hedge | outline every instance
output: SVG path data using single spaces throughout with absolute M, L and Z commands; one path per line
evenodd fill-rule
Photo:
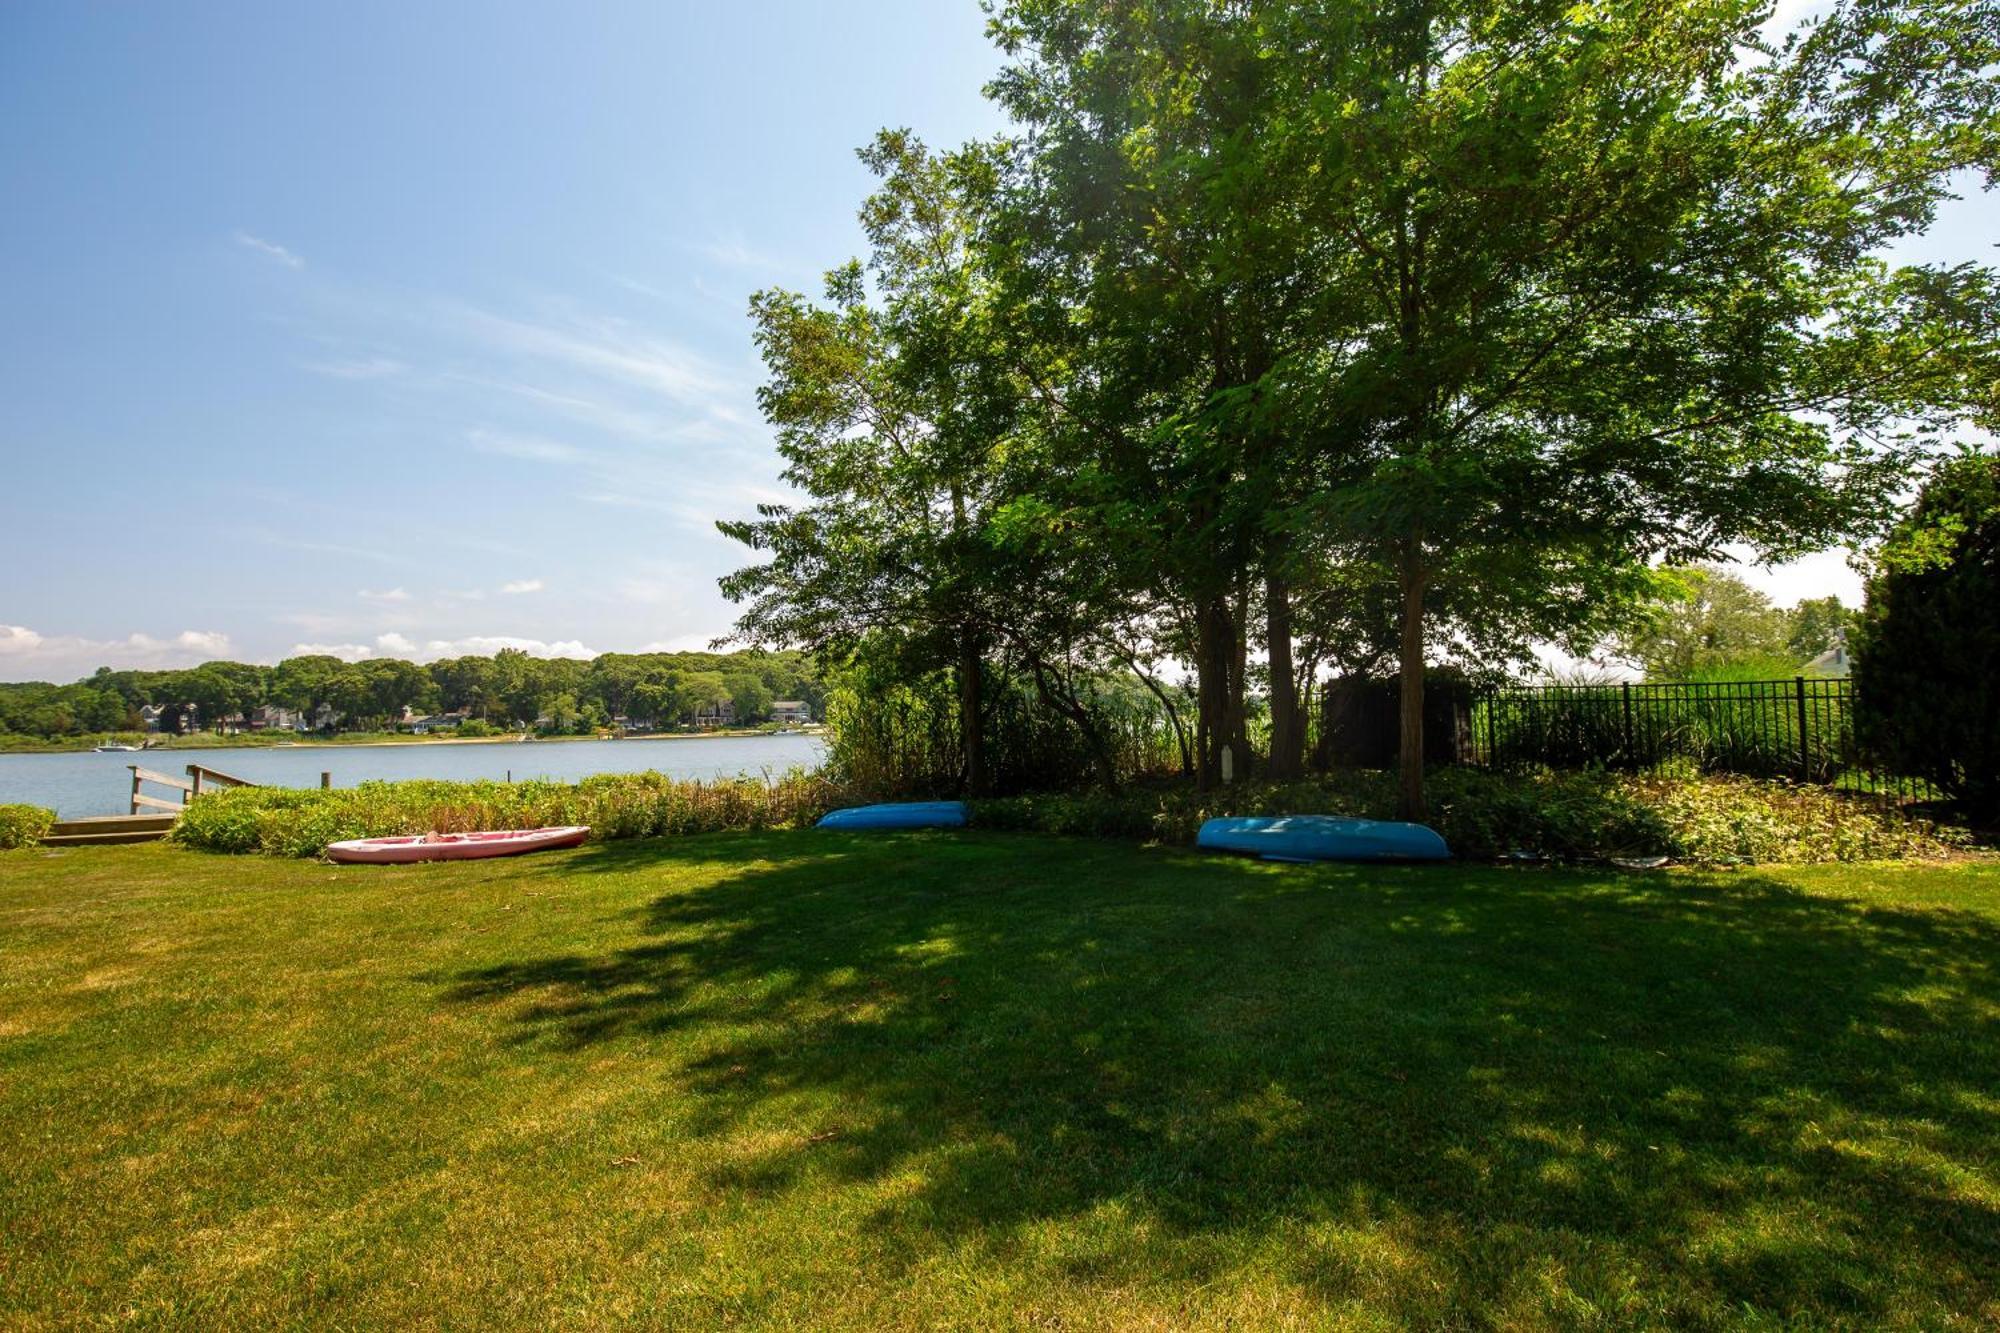
M 1666 857 L 1708 864 L 1924 859 L 1952 855 L 1967 843 L 1964 833 L 1907 817 L 1893 808 L 1817 786 L 1726 776 L 1633 776 L 1598 773 L 1497 774 L 1470 768 L 1441 768 L 1429 776 L 1433 823 L 1458 857 L 1472 860 Z M 980 827 L 1147 839 L 1190 846 L 1202 821 L 1212 816 L 1323 813 L 1382 819 L 1395 818 L 1396 780 L 1392 772 L 1351 770 L 1289 784 L 1249 783 L 1201 794 L 1185 783 L 1146 785 L 1115 794 L 1101 792 L 1013 797 L 974 802 L 973 823 Z
M 47 834 L 56 822 L 54 811 L 31 805 L 21 804 L 0 804 L 0 849 L 11 849 L 34 846 Z

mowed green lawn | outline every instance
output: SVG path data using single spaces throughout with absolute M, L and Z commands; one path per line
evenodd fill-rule
M 622 843 L 481 866 L 354 869 L 148 848 L 0 853 L 0 1322 L 29 1328 L 129 1321 L 144 1325 L 1189 1328 L 1713 1323 L 1991 1327 L 2000 1320 L 2000 872 L 1990 866 L 1687 873 L 1271 866 L 1119 844 L 994 835 L 843 835 L 795 832 Z

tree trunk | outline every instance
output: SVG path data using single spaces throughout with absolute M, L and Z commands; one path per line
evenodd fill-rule
M 1240 578 L 1233 606 L 1228 607 L 1229 625 L 1228 725 L 1226 740 L 1232 755 L 1232 780 L 1239 781 L 1249 777 L 1252 766 L 1252 754 L 1247 737 L 1248 727 L 1246 690 L 1248 646 L 1249 597 L 1248 578 Z
M 1399 576 L 1402 597 L 1400 673 L 1399 816 L 1403 819 L 1420 822 L 1429 819 L 1424 779 L 1424 701 L 1425 687 L 1424 620 L 1425 575 L 1415 540 L 1405 546 Z
M 961 745 L 963 755 L 966 793 L 973 798 L 989 794 L 990 784 L 984 748 L 982 659 L 977 642 L 970 632 L 961 633 L 959 659 L 957 667 Z
M 1293 657 L 1292 622 L 1289 586 L 1274 569 L 1266 574 L 1267 632 L 1267 651 L 1269 666 L 1271 723 L 1270 750 L 1267 771 L 1272 780 L 1286 781 L 1302 776 L 1304 733 Z
M 1235 634 L 1225 597 L 1215 596 L 1201 601 L 1196 610 L 1197 733 L 1197 789 L 1210 791 L 1221 779 L 1221 750 L 1229 741 L 1229 668 Z

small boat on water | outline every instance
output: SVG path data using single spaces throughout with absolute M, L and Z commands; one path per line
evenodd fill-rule
M 428 861 L 482 859 L 579 846 L 591 832 L 586 825 L 519 830 L 356 839 L 331 843 L 326 850 L 327 857 L 336 862 L 366 864 L 398 864 Z
M 108 743 L 94 747 L 94 751 L 100 753 L 130 753 L 141 752 L 144 747 L 137 745 L 113 743 Z
M 894 803 L 846 808 L 830 812 L 817 822 L 818 828 L 846 830 L 903 830 L 966 827 L 967 807 L 960 801 Z
M 1213 818 L 1202 823 L 1196 845 L 1205 849 L 1255 855 L 1271 861 L 1301 862 L 1324 861 L 1448 861 L 1451 854 L 1440 834 L 1420 824 L 1315 815 L 1290 816 Z

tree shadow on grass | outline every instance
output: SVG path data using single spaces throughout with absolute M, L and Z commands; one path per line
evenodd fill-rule
M 801 1132 L 714 1169 L 718 1185 L 765 1195 L 814 1181 L 918 1180 L 879 1207 L 873 1224 L 984 1245 L 1005 1262 L 1032 1224 L 1115 1208 L 1134 1224 L 1104 1254 L 1071 1253 L 1071 1274 L 1164 1272 L 1198 1282 L 1262 1239 L 1281 1238 L 1288 1277 L 1331 1299 L 1387 1290 L 1407 1313 L 1550 1311 L 1552 1286 L 1607 1313 L 1697 1320 L 1731 1309 L 1874 1321 L 1915 1298 L 1974 1317 L 1993 1310 L 2000 1253 L 1992 1164 L 2000 1147 L 2000 923 L 1967 912 L 1898 910 L 1802 893 L 1754 872 L 1708 878 L 1466 868 L 1276 867 L 1131 846 L 1045 839 L 803 833 L 603 845 L 540 872 L 680 875 L 635 918 L 632 943 L 607 953 L 553 956 L 437 979 L 457 1003 L 510 1006 L 521 1041 L 571 1048 L 699 1034 L 681 1053 L 697 1133 L 723 1140 L 797 1112 Z

